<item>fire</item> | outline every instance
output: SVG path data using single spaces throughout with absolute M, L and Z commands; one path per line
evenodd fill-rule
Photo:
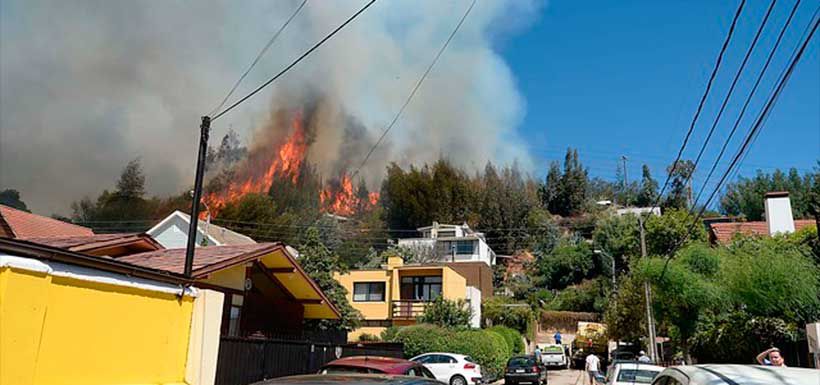
M 204 199 L 210 210 L 213 218 L 230 202 L 235 201 L 247 194 L 254 193 L 267 193 L 274 180 L 288 180 L 295 185 L 299 182 L 300 169 L 305 159 L 310 144 L 305 133 L 303 117 L 301 112 L 296 112 L 290 122 L 290 132 L 275 151 L 262 151 L 250 155 L 244 167 L 237 172 L 228 186 L 219 191 L 207 193 Z M 321 211 L 343 216 L 350 216 L 364 209 L 375 206 L 379 199 L 379 192 L 370 192 L 365 199 L 360 199 L 357 195 L 351 177 L 344 171 L 339 178 L 331 181 L 324 186 L 319 193 L 320 207 Z

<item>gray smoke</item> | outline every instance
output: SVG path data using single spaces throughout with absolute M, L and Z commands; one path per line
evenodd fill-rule
M 0 188 L 17 188 L 28 205 L 39 213 L 67 213 L 70 202 L 111 187 L 127 161 L 140 157 L 145 168 L 149 194 L 173 194 L 190 185 L 195 164 L 199 117 L 213 109 L 262 46 L 299 3 L 294 1 L 63 1 L 3 0 L 0 4 Z M 315 91 L 327 98 L 319 110 L 321 122 L 310 155 L 321 171 L 331 172 L 341 161 L 356 165 L 364 155 L 362 143 L 371 143 L 386 126 L 468 5 L 468 1 L 380 1 L 278 82 L 214 124 L 211 143 L 217 143 L 231 125 L 248 142 L 271 127 L 272 109 L 301 103 Z M 542 4 L 537 0 L 494 1 L 479 2 L 401 119 L 362 171 L 371 185 L 379 181 L 388 160 L 403 164 L 429 162 L 443 155 L 461 166 L 476 168 L 491 160 L 502 164 L 516 159 L 527 169 L 531 161 L 515 130 L 526 108 L 508 67 L 495 50 L 500 41 L 529 24 Z M 243 95 L 274 74 L 362 6 L 363 1 L 311 1 L 284 32 L 235 95 Z M 351 137 L 363 138 L 360 143 L 349 141 Z

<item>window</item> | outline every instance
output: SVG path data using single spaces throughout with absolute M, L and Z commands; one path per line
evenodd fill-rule
M 241 306 L 231 305 L 230 310 L 229 316 L 229 320 L 228 335 L 231 336 L 239 336 L 239 323 L 241 311 Z
M 354 302 L 381 302 L 385 300 L 385 282 L 356 282 L 354 285 L 354 291 L 353 298 Z
M 623 369 L 623 368 L 619 371 L 617 381 L 620 382 L 627 382 L 636 383 L 647 384 L 651 383 L 654 378 L 658 375 L 658 371 L 642 369 Z
M 441 238 L 450 237 L 455 237 L 456 235 L 455 229 L 451 231 L 438 231 L 438 237 L 443 237 Z
M 401 277 L 401 299 L 406 300 L 416 300 L 431 301 L 436 299 L 441 295 L 442 285 L 442 276 L 422 276 L 418 277 Z
M 467 255 L 474 254 L 474 249 L 475 241 L 470 240 L 466 241 L 456 241 L 455 250 L 457 255 Z

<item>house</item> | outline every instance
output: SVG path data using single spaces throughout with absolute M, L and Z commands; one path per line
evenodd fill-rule
M 615 210 L 616 214 L 619 216 L 627 215 L 629 214 L 638 216 L 641 215 L 652 215 L 661 216 L 661 208 L 656 206 L 654 207 L 629 207 L 619 208 Z
M 90 228 L 83 227 L 55 219 L 34 214 L 3 205 L 0 205 L 0 237 L 15 238 L 23 238 L 46 237 L 59 236 L 63 237 L 82 236 L 90 236 L 95 234 Z
M 234 336 L 300 337 L 303 331 L 303 319 L 339 319 L 338 311 L 312 279 L 305 273 L 285 246 L 280 243 L 254 243 L 241 245 L 217 246 L 206 246 L 195 248 L 192 275 L 195 286 L 216 291 L 225 294 L 224 308 L 222 315 L 222 335 Z M 185 248 L 152 251 L 123 256 L 115 260 L 139 266 L 176 274 L 183 274 L 185 259 Z
M 387 263 L 379 269 L 352 270 L 344 274 L 335 273 L 334 277 L 348 292 L 348 299 L 353 307 L 361 312 L 363 319 L 363 326 L 347 335 L 350 340 L 355 340 L 364 333 L 378 335 L 387 327 L 414 324 L 428 304 L 440 296 L 450 300 L 466 300 L 473 313 L 470 325 L 475 328 L 480 326 L 482 296 L 492 296 L 492 276 L 489 266 L 482 262 L 465 263 L 461 262 L 451 263 L 405 264 L 401 256 L 388 257 Z
M 190 223 L 190 216 L 178 210 L 172 213 L 146 232 L 164 247 L 169 249 L 184 248 L 187 246 L 187 240 Z M 196 237 L 196 245 L 201 246 L 206 245 L 210 246 L 217 245 L 246 245 L 257 243 L 251 238 L 223 227 L 208 223 L 207 221 L 198 221 L 198 229 Z
M 398 240 L 398 245 L 425 254 L 432 254 L 432 260 L 444 262 L 482 262 L 490 266 L 496 265 L 496 254 L 487 244 L 483 233 L 473 231 L 467 224 L 458 225 L 440 224 L 434 221 L 432 226 L 421 227 L 416 230 L 422 234 L 422 238 L 407 238 Z
M 816 220 L 794 220 L 788 192 L 770 192 L 765 194 L 764 215 L 765 221 L 736 222 L 733 218 L 711 218 L 704 220 L 708 230 L 710 242 L 714 244 L 723 244 L 728 243 L 738 234 L 748 235 L 767 236 L 792 233 L 806 227 L 816 225 Z
M 98 257 L 22 240 L 0 237 L 0 383 L 22 385 L 70 383 L 87 384 L 170 384 L 212 385 L 215 378 L 223 294 L 184 285 L 188 280 L 180 275 L 133 265 L 115 259 Z

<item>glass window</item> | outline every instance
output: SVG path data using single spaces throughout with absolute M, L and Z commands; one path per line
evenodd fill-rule
M 230 308 L 229 318 L 229 322 L 228 335 L 231 336 L 239 336 L 239 323 L 241 312 L 241 306 L 232 305 Z
M 456 247 L 456 254 L 461 255 L 467 255 L 474 254 L 474 247 L 476 242 L 472 240 L 462 241 L 461 240 L 456 242 L 455 249 Z
M 618 374 L 617 382 L 626 382 L 643 383 L 648 384 L 660 373 L 657 371 L 642 369 L 621 369 Z
M 432 379 L 435 379 L 435 377 L 432 373 L 431 371 L 424 367 L 422 367 L 421 370 L 423 374 L 424 377 Z
M 419 277 L 402 277 L 401 282 L 401 299 L 406 300 L 415 300 L 430 301 L 434 300 L 441 295 L 442 289 L 442 276 L 421 276 Z
M 381 302 L 385 300 L 385 282 L 354 282 L 353 298 L 354 302 Z

